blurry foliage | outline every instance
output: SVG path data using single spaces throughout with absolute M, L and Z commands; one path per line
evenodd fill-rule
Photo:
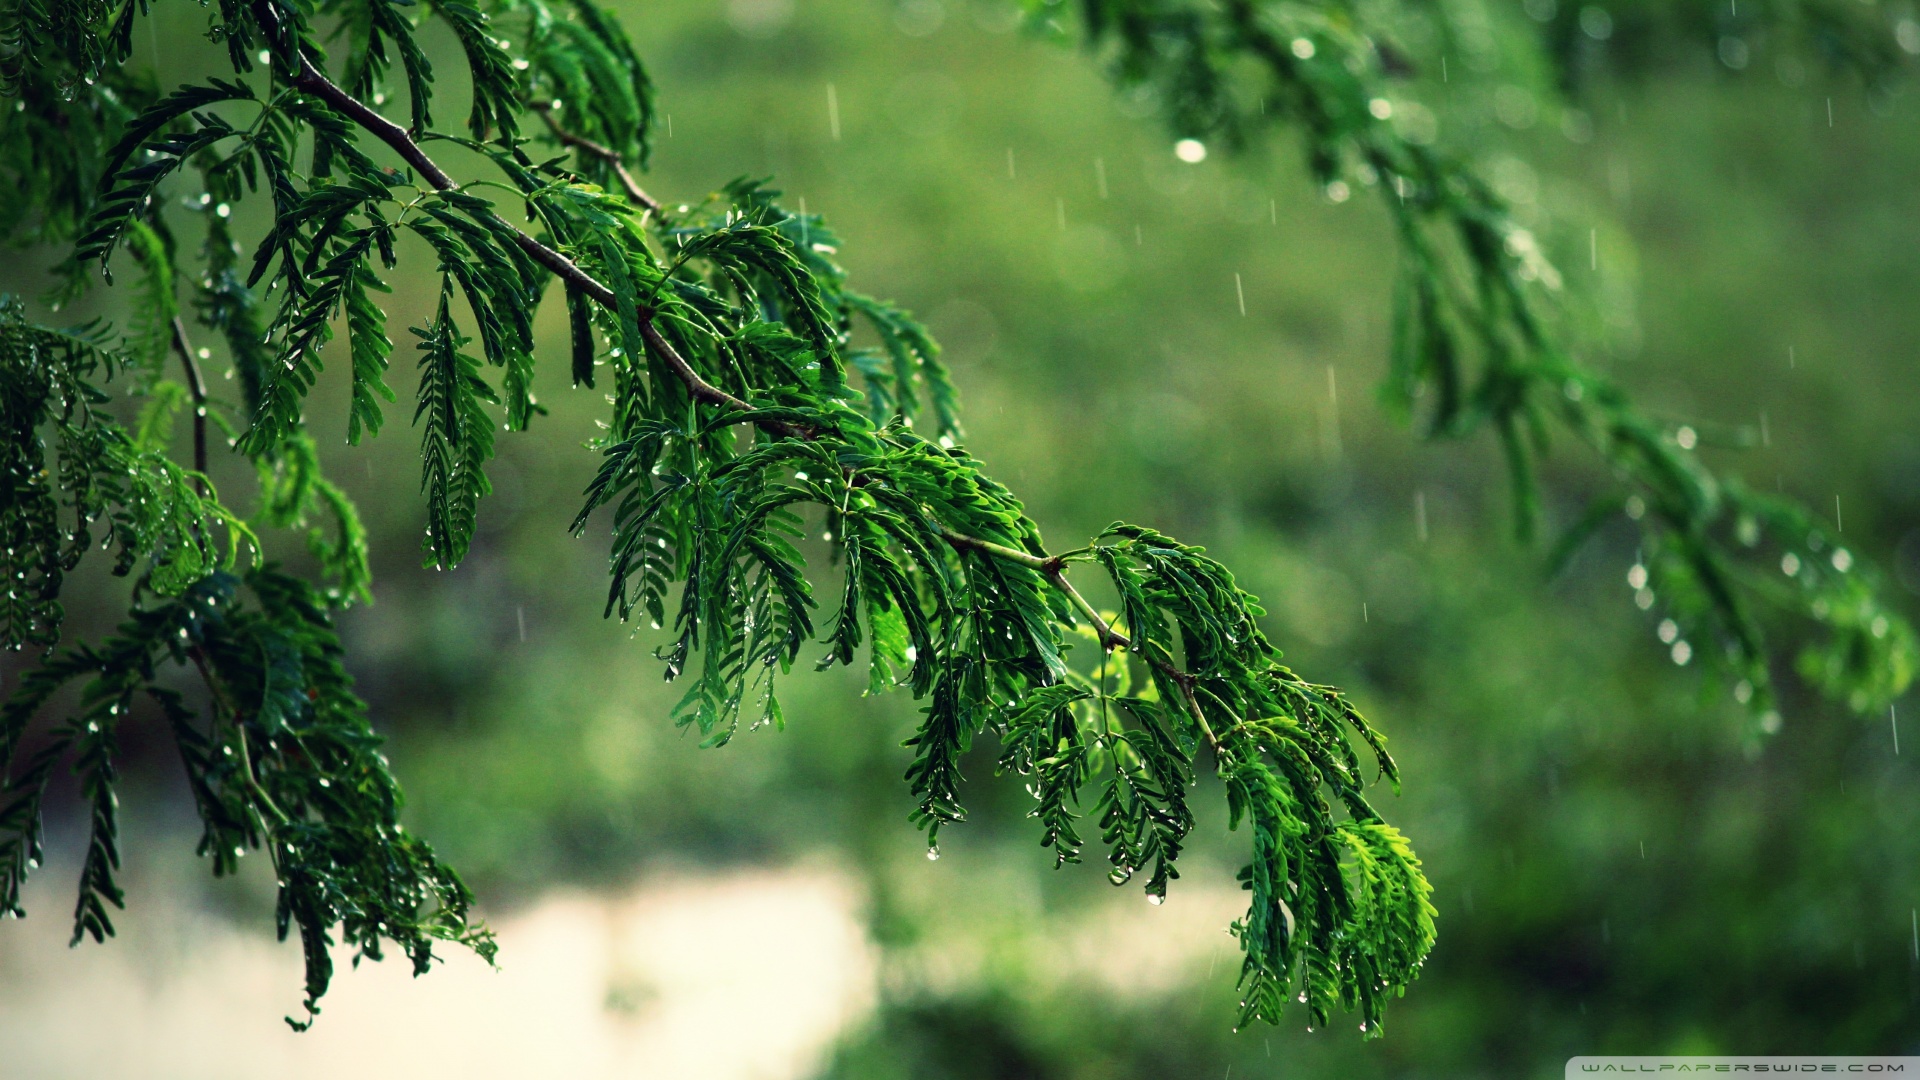
M 1556 422 L 1597 454 L 1616 479 L 1617 491 L 1595 499 L 1555 544 L 1557 562 L 1608 518 L 1622 514 L 1639 527 L 1654 574 L 1653 596 L 1676 629 L 1676 660 L 1694 656 L 1726 674 L 1765 728 L 1777 724 L 1767 623 L 1801 623 L 1785 632 L 1809 640 L 1797 660 L 1801 672 L 1859 712 L 1879 710 L 1909 685 L 1920 662 L 1920 639 L 1901 614 L 1878 601 L 1885 585 L 1848 552 L 1831 559 L 1836 575 L 1822 572 L 1832 542 L 1808 513 L 1716 475 L 1693 454 L 1700 436 L 1692 426 L 1662 422 L 1636 409 L 1616 382 L 1577 358 L 1585 343 L 1569 339 L 1554 317 L 1564 278 L 1466 144 L 1441 129 L 1449 53 L 1467 69 L 1539 72 L 1568 56 L 1527 57 L 1528 18 L 1502 25 L 1479 2 L 1260 4 L 1250 1 L 1084 0 L 1076 11 L 1086 39 L 1121 90 L 1156 102 L 1175 135 L 1241 145 L 1268 126 L 1287 123 L 1300 129 L 1311 175 L 1342 199 L 1356 184 L 1379 192 L 1403 252 L 1390 369 L 1380 391 L 1388 408 L 1418 420 L 1427 436 L 1455 438 L 1491 429 L 1510 473 L 1518 532 L 1530 538 L 1539 513 L 1537 477 Z M 1860 14 L 1859 5 L 1813 2 L 1765 6 L 1755 20 L 1801 28 L 1814 44 L 1879 77 L 1906 57 L 1897 36 L 1920 48 L 1920 25 Z M 1071 9 L 1061 0 L 1033 0 L 1028 17 L 1037 28 L 1059 32 Z M 1592 7 L 1580 13 L 1593 37 L 1611 34 L 1611 15 Z M 1771 572 L 1786 559 L 1809 572 L 1788 571 L 1784 589 Z M 1551 16 L 1557 5 L 1537 0 L 1531 14 Z M 1695 29 L 1685 18 L 1669 37 Z

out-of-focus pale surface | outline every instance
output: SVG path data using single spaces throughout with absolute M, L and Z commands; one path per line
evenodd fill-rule
M 170 904 L 154 892 L 132 895 L 117 939 L 69 951 L 60 892 L 72 877 L 47 875 L 34 883 L 39 902 L 26 922 L 0 922 L 0 1076 L 10 1080 L 221 1078 L 526 1077 L 771 1080 L 808 1075 L 839 1031 L 872 1008 L 876 975 L 853 884 L 839 873 L 775 869 L 656 881 L 619 898 L 560 892 L 494 924 L 502 946 L 499 972 L 463 953 L 417 981 L 403 957 L 352 969 L 341 952 L 337 977 L 314 1030 L 296 1036 L 279 1017 L 299 1013 L 299 949 Z

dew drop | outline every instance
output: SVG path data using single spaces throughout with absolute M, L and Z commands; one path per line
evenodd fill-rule
M 940 857 L 941 853 L 937 845 L 927 847 L 926 856 L 929 861 L 937 861 Z

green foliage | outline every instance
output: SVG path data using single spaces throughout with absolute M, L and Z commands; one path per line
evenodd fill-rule
M 398 822 L 401 795 L 341 661 L 341 648 L 321 598 L 310 586 L 267 566 L 246 575 L 251 604 L 239 596 L 240 579 L 221 571 L 206 575 L 178 597 L 136 606 L 119 633 L 102 645 L 66 649 L 33 672 L 0 713 L 0 757 L 9 767 L 0 826 L 0 911 L 21 916 L 20 887 L 42 856 L 40 803 L 53 768 L 69 753 L 94 811 L 73 936 L 101 939 L 115 932 L 107 911 L 125 900 L 113 876 L 119 865 L 115 809 L 114 737 L 144 699 L 152 701 L 176 741 L 205 829 L 198 848 L 219 875 L 233 873 L 247 851 L 265 849 L 275 868 L 279 893 L 277 925 L 283 939 L 297 926 L 306 960 L 306 1009 L 314 1015 L 331 979 L 334 933 L 368 959 L 380 959 L 389 941 L 408 955 L 417 974 L 430 968 L 435 941 L 461 942 L 491 959 L 492 937 L 470 914 L 472 897 L 456 875 Z M 63 684 L 83 679 L 81 709 L 15 772 L 12 767 L 29 722 Z M 167 661 L 196 669 L 210 690 L 211 710 L 204 723 L 160 675 Z
M 1433 438 L 1493 432 L 1509 469 L 1519 536 L 1530 539 L 1540 517 L 1537 479 L 1555 420 L 1605 464 L 1617 485 L 1554 549 L 1559 563 L 1610 514 L 1625 516 L 1674 571 L 1660 594 L 1661 612 L 1689 640 L 1675 660 L 1697 656 L 1723 675 L 1766 728 L 1776 697 L 1765 624 L 1834 641 L 1842 652 L 1882 664 L 1872 676 L 1850 661 L 1822 661 L 1820 688 L 1862 713 L 1880 709 L 1907 688 L 1920 658 L 1911 624 L 1873 599 L 1876 588 L 1803 578 L 1800 589 L 1774 589 L 1756 552 L 1822 544 L 1805 513 L 1759 511 L 1737 481 L 1720 478 L 1696 457 L 1697 432 L 1640 413 L 1615 384 L 1582 364 L 1560 330 L 1562 277 L 1536 237 L 1472 161 L 1437 137 L 1428 104 L 1444 93 L 1444 57 L 1487 68 L 1499 65 L 1495 37 L 1477 4 L 1389 5 L 1360 14 L 1343 2 L 1264 7 L 1251 1 L 1085 0 L 1076 8 L 1088 45 L 1103 56 L 1117 85 L 1158 105 L 1176 134 L 1242 144 L 1265 126 L 1288 122 L 1302 131 L 1310 171 L 1329 191 L 1376 188 L 1403 251 L 1390 368 L 1380 394 L 1389 409 L 1413 419 Z M 1629 65 L 1659 41 L 1740 33 L 1810 38 L 1827 57 L 1884 82 L 1901 63 L 1892 28 L 1857 6 L 1812 2 L 1749 6 L 1745 20 L 1663 5 L 1632 5 L 1624 25 L 1646 48 L 1625 50 Z M 1577 7 L 1550 25 L 1569 80 L 1577 81 Z M 1066 4 L 1036 0 L 1027 7 L 1035 27 L 1061 34 Z M 1861 627 L 1882 627 L 1872 641 L 1862 640 Z
M 215 570 L 231 566 L 240 553 L 257 545 L 251 529 L 218 502 L 200 477 L 126 429 L 101 407 L 109 400 L 94 380 L 109 378 L 132 362 L 113 347 L 108 331 L 98 323 L 64 331 L 31 325 L 17 299 L 0 299 L 0 394 L 4 399 L 5 457 L 0 472 L 0 532 L 4 534 L 6 594 L 0 644 L 15 649 L 57 641 L 62 612 L 58 599 L 64 579 L 96 543 L 94 527 L 102 528 L 101 545 L 114 549 L 114 573 L 127 576 L 139 566 L 143 583 L 163 595 L 176 595 Z
M 422 489 L 427 493 L 428 523 L 423 543 L 426 565 L 450 570 L 464 558 L 473 534 L 479 500 L 491 490 L 482 467 L 493 451 L 492 421 L 482 402 L 497 402 L 497 396 L 479 375 L 479 363 L 460 350 L 467 340 L 459 332 L 451 316 L 449 290 L 443 289 L 436 318 L 429 327 L 413 331 L 421 338 L 421 379 L 414 424 L 422 428 Z
M 1338 691 L 1295 676 L 1261 628 L 1262 609 L 1221 564 L 1157 531 L 1118 523 L 1083 547 L 1051 554 L 1021 503 L 958 445 L 957 399 L 930 335 L 902 309 L 850 289 L 824 222 L 788 212 L 764 183 L 743 179 L 671 214 L 637 187 L 655 115 L 651 84 L 623 32 L 592 3 L 347 0 L 222 0 L 212 21 L 233 72 L 132 103 L 113 78 L 134 8 L 19 2 L 0 13 L 13 93 L 48 85 L 93 104 L 95 143 L 55 161 L 25 147 L 49 120 L 0 110 L 0 168 L 27 179 L 97 177 L 90 199 L 33 193 L 11 236 L 73 242 L 73 261 L 106 269 L 124 245 L 142 269 L 124 342 L 97 325 L 65 333 L 34 326 L 17 303 L 1 309 L 9 644 L 54 644 L 61 581 L 106 519 L 122 574 L 146 561 L 120 635 L 49 655 L 0 712 L 0 763 L 7 777 L 0 901 L 17 913 L 20 882 L 40 857 L 40 802 L 55 765 L 72 755 L 93 813 L 75 934 L 104 938 L 118 905 L 114 735 L 144 693 L 178 744 L 206 829 L 201 851 L 224 874 L 247 849 L 267 849 L 280 879 L 279 930 L 301 929 L 310 1013 L 329 984 L 333 933 L 373 960 L 393 942 L 424 972 L 437 940 L 493 951 L 458 878 L 398 824 L 399 793 L 346 673 L 327 609 L 369 596 L 366 540 L 349 500 L 320 474 L 304 408 L 339 319 L 350 335 L 348 441 L 380 432 L 392 345 L 377 301 L 410 236 L 433 252 L 442 287 L 418 349 L 426 564 L 452 569 L 472 546 L 499 404 L 508 431 L 530 426 L 536 312 L 554 276 L 565 290 L 576 384 L 611 374 L 602 459 L 573 528 L 611 510 L 609 615 L 673 624 L 665 673 L 690 680 L 677 719 L 717 746 L 748 725 L 785 722 L 775 688 L 820 630 L 820 667 L 866 661 L 872 693 L 902 684 L 924 705 L 906 776 L 929 846 L 964 816 L 962 764 L 979 736 L 999 738 L 1001 768 L 1032 777 L 1033 813 L 1057 864 L 1080 858 L 1079 806 L 1089 784 L 1112 879 L 1164 899 L 1195 821 L 1188 795 L 1210 762 L 1249 841 L 1241 1019 L 1275 1021 L 1294 995 L 1316 1025 L 1347 1008 L 1377 1035 L 1387 998 L 1406 991 L 1435 940 L 1430 888 L 1408 843 L 1366 801 L 1362 752 L 1397 785 L 1384 739 Z M 1369 177 L 1382 188 L 1407 255 L 1389 399 L 1447 436 L 1491 427 L 1507 452 L 1525 524 L 1548 419 L 1559 417 L 1622 477 L 1618 508 L 1643 524 L 1658 594 L 1693 636 L 1713 639 L 1762 706 L 1771 681 L 1752 596 L 1811 620 L 1825 635 L 1802 660 L 1807 678 L 1865 708 L 1907 686 L 1915 638 L 1862 572 L 1796 509 L 1713 477 L 1693 458 L 1690 432 L 1653 425 L 1555 344 L 1537 294 L 1555 272 L 1472 169 L 1387 123 L 1396 56 L 1340 6 L 1101 2 L 1082 12 L 1123 82 L 1160 93 L 1179 132 L 1244 138 L 1259 115 L 1299 122 L 1321 181 Z M 268 566 L 232 574 L 253 533 L 209 493 L 203 447 L 226 406 L 205 391 L 176 295 L 184 275 L 197 321 L 221 335 L 238 377 L 247 431 L 233 442 L 260 479 L 259 525 L 305 530 L 325 592 Z M 431 14 L 460 42 L 472 88 L 466 136 L 432 131 L 433 71 L 414 36 Z M 172 227 L 186 174 L 198 173 L 203 272 L 178 274 Z M 61 685 L 85 678 L 81 713 L 29 748 L 22 735 Z M 116 375 L 153 404 L 132 436 L 100 408 Z M 503 179 L 456 181 L 428 154 L 447 142 L 474 152 Z M 251 199 L 270 213 L 243 275 L 232 210 Z M 375 111 L 395 58 L 408 85 L 409 131 Z M 195 669 L 208 716 L 155 676 L 165 660 Z M 195 469 L 166 456 L 172 416 L 192 407 Z M 1068 580 L 1075 570 L 1103 573 L 1120 607 L 1103 615 Z M 536 161 L 518 124 L 530 110 L 562 154 Z M 1790 585 L 1747 572 L 1782 549 Z M 836 570 L 806 564 L 816 522 Z M 170 348 L 187 374 L 184 392 L 158 376 Z M 343 86 L 324 71 L 322 40 L 333 41 Z

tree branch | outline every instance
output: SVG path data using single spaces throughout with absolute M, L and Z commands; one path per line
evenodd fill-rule
M 942 527 L 941 533 L 951 546 L 976 550 L 1010 562 L 1014 562 L 1043 573 L 1047 573 L 1056 569 L 1056 561 L 1050 556 L 1039 556 Z
M 529 102 L 527 106 L 540 116 L 553 136 L 561 143 L 603 161 L 612 168 L 631 201 L 658 215 L 664 212 L 663 205 L 644 190 L 626 168 L 619 152 L 565 129 L 553 116 L 558 103 L 548 102 Z
M 1056 558 L 1046 571 L 1047 579 L 1067 597 L 1081 615 L 1088 619 L 1095 630 L 1103 650 L 1126 650 L 1132 644 L 1128 636 L 1114 629 L 1071 584 L 1065 576 L 1064 566 Z
M 193 407 L 193 433 L 194 469 L 199 475 L 195 482 L 197 493 L 204 497 L 207 493 L 205 477 L 208 467 L 206 424 L 207 391 L 183 319 L 177 315 L 172 319 L 172 343 L 182 362 Z
M 428 156 L 408 132 L 358 100 L 330 80 L 303 55 L 294 87 L 321 99 L 387 144 L 437 190 L 454 191 L 460 186 Z M 971 549 L 1041 572 L 1095 628 L 1104 650 L 1125 649 L 1131 644 L 1127 636 L 1114 630 L 1066 579 L 1062 557 L 1033 554 L 944 528 L 941 535 L 954 547 Z M 706 381 L 654 326 L 655 310 L 641 306 L 639 327 L 646 343 L 698 400 L 749 415 L 759 411 L 750 403 Z M 538 262 L 605 308 L 617 307 L 615 293 L 565 256 L 504 221 L 521 248 Z M 617 168 L 634 200 L 657 212 L 660 204 L 632 183 L 614 151 L 563 131 L 543 107 L 533 105 L 561 141 L 609 161 Z M 1218 746 L 1191 692 L 1192 676 L 1156 662 L 1182 686 L 1199 725 L 1217 751 Z M 783 436 L 812 440 L 814 431 L 784 421 L 756 420 L 757 426 Z
M 387 144 L 438 191 L 455 191 L 460 186 L 426 154 L 410 134 L 343 90 L 303 56 L 301 71 L 292 85 L 321 99 Z M 640 329 L 648 344 L 701 401 L 749 413 L 756 411 L 747 402 L 714 386 L 701 377 L 653 325 L 655 310 L 640 306 Z M 613 291 L 563 254 L 504 221 L 522 250 L 565 282 L 604 307 L 614 309 L 618 301 Z M 763 427 L 789 437 L 811 438 L 809 430 L 781 421 L 755 421 Z
M 437 191 L 455 191 L 460 186 L 427 155 L 407 131 L 350 95 L 319 70 L 303 54 L 300 72 L 291 83 L 295 88 L 320 99 L 384 142 L 412 167 Z M 612 290 L 587 273 L 565 255 L 515 228 L 515 241 L 526 253 L 568 283 L 606 307 L 615 307 L 616 299 Z

